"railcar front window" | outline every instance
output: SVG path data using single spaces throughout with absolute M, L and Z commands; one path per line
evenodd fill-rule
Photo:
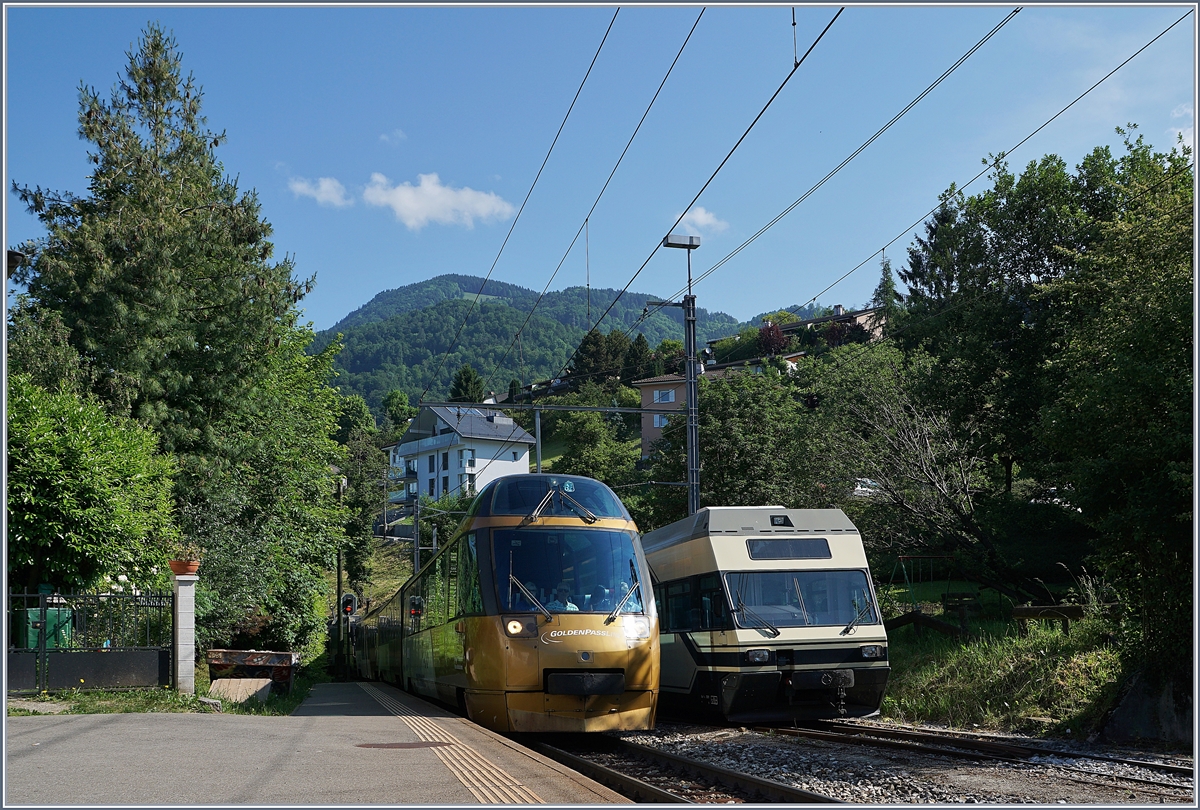
M 609 614 L 639 580 L 632 533 L 597 529 L 553 529 L 519 528 L 493 530 L 493 556 L 499 602 L 503 611 L 538 611 L 509 577 L 511 572 L 536 599 L 552 613 L 580 612 Z M 643 613 L 644 598 L 642 588 L 650 588 L 647 582 L 624 603 L 621 613 Z
M 740 600 L 751 612 L 751 616 L 738 611 L 734 614 L 739 627 L 750 628 L 761 627 L 763 622 L 755 620 L 755 614 L 776 627 L 845 626 L 862 613 L 855 624 L 870 625 L 880 621 L 865 572 L 859 570 L 811 571 L 771 571 L 726 573 L 726 583 L 735 608 Z

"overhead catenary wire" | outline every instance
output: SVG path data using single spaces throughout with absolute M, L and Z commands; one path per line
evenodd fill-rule
M 521 204 L 489 270 L 458 328 L 450 345 L 443 354 L 440 362 L 418 399 L 418 403 L 423 399 L 438 377 L 447 359 L 456 347 L 460 336 L 499 260 L 520 218 L 523 211 L 535 188 L 564 128 L 605 44 L 620 11 L 619 6 L 615 12 L 564 117 L 525 197 Z
M 702 8 L 646 108 L 602 187 L 585 216 L 583 221 L 522 324 L 514 336 L 513 342 L 517 341 L 543 299 L 548 289 L 576 243 L 580 233 L 585 233 L 585 241 L 589 234 L 589 221 L 619 167 L 677 64 L 699 23 L 706 9 Z M 506 350 L 495 363 L 492 370 L 485 379 L 484 386 L 486 390 L 499 367 L 512 349 L 514 343 L 510 343 Z M 590 267 L 588 273 L 588 313 L 587 322 L 591 324 L 590 299 Z
M 694 280 L 693 285 L 702 282 L 773 227 L 824 185 L 880 137 L 952 74 L 1017 15 L 1022 10 L 1018 7 L 1010 12 L 996 25 L 919 94 L 862 144 L 820 180 L 727 255 L 719 260 Z M 674 298 L 681 294 L 682 290 L 675 293 Z
M 1102 84 L 1189 16 L 1194 10 L 1190 10 L 1179 18 L 1097 81 L 1009 149 L 996 155 L 992 161 L 985 161 L 985 167 L 969 180 L 952 186 L 959 191 L 970 186 L 998 165 L 1000 161 L 1022 146 Z M 901 239 L 930 216 L 937 212 L 942 205 L 941 201 L 924 213 L 885 244 L 813 296 L 789 309 L 793 313 L 817 301 L 819 297 L 835 287 L 878 255 Z M 707 278 L 721 265 L 742 249 L 744 245 L 717 263 L 698 278 L 694 283 L 698 283 Z M 642 320 L 657 310 L 652 310 L 643 316 Z
M 996 168 L 1003 159 L 1019 148 L 1080 101 L 1190 15 L 1194 12 L 1190 10 L 1118 65 L 1008 150 L 1000 153 L 990 161 L 986 161 L 983 169 L 968 181 L 953 187 L 960 191 L 975 183 L 988 172 Z M 899 233 L 883 246 L 804 303 L 793 308 L 793 311 L 811 303 L 865 265 L 878 254 L 895 243 L 941 208 L 942 202 L 937 205 Z
M 842 6 L 809 47 L 804 56 L 800 58 L 744 132 L 669 229 L 668 233 L 678 225 L 690 210 L 772 104 L 845 9 Z M 596 329 L 649 263 L 663 245 L 659 240 L 646 259 L 633 274 L 630 279 L 589 330 Z M 559 376 L 566 371 L 578 352 L 578 346 L 562 367 Z

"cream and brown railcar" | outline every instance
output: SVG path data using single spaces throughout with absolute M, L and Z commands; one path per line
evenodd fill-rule
M 529 474 L 497 478 L 479 493 L 453 537 L 388 601 L 363 618 L 358 652 L 359 673 L 389 681 L 413 692 L 459 706 L 470 719 L 499 732 L 591 731 L 653 729 L 657 702 L 659 669 L 658 628 L 648 571 L 635 524 L 617 496 L 605 484 L 585 477 Z
M 770 722 L 811 718 L 867 715 L 878 711 L 889 673 L 887 640 L 859 531 L 840 509 L 801 510 L 767 507 L 711 507 L 641 537 L 654 580 L 660 625 L 661 653 L 660 699 L 664 711 L 718 715 L 731 722 Z

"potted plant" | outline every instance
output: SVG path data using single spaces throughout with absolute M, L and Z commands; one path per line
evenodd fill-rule
M 171 551 L 172 558 L 167 562 L 171 570 L 175 575 L 195 575 L 199 569 L 202 550 L 195 542 L 187 538 L 179 538 Z

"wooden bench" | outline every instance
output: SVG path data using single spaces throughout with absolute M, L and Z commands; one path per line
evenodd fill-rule
M 1064 634 L 1069 634 L 1070 621 L 1074 620 L 1078 621 L 1084 618 L 1084 605 L 1045 605 L 1041 606 L 1027 605 L 1025 606 L 1013 606 L 1012 615 L 1018 624 L 1018 633 L 1020 637 L 1025 637 L 1028 632 L 1027 622 L 1032 619 L 1045 620 L 1057 620 L 1061 622 L 1061 626 Z

